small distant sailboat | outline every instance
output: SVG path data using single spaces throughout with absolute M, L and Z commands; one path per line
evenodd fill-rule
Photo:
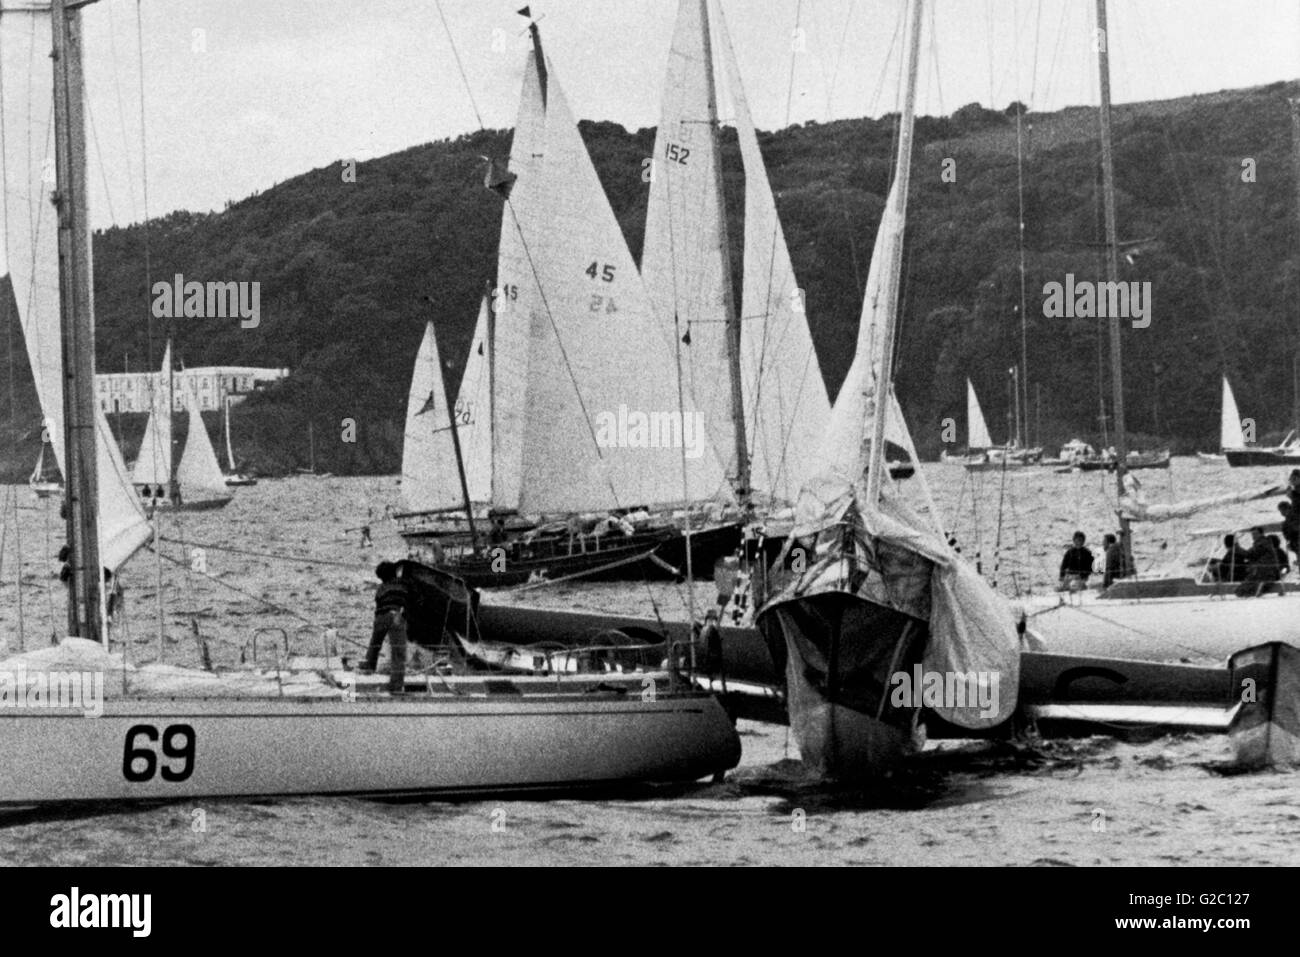
M 225 484 L 229 487 L 240 487 L 257 485 L 257 480 L 254 476 L 240 472 L 237 468 L 232 443 L 230 419 L 231 396 L 226 396 L 223 405 L 223 416 L 227 462 L 229 470 L 225 475 Z
M 46 447 L 49 443 L 48 438 L 43 429 L 42 445 L 37 462 L 29 481 L 29 485 L 38 498 L 46 498 L 63 493 L 63 484 L 59 477 L 59 472 L 56 462 L 52 469 L 47 467 L 47 462 L 45 452 Z M 53 453 L 50 458 L 54 459 Z
M 138 455 L 132 468 L 131 479 L 143 500 L 150 506 L 186 511 L 209 510 L 225 507 L 232 499 L 199 410 L 198 396 L 190 389 L 185 397 L 188 425 L 186 443 L 179 465 L 174 468 L 173 431 L 173 395 L 171 367 L 172 348 L 169 340 L 165 350 L 161 378 L 166 384 L 165 388 L 156 388 L 151 399 L 151 409 Z
M 1221 453 L 1230 467 L 1239 467 L 1300 465 L 1300 437 L 1293 429 L 1279 445 L 1271 447 L 1248 446 L 1241 425 L 1241 417 L 1229 381 L 1224 376 L 1221 415 Z
M 1019 468 L 1038 463 L 1042 456 L 1041 448 L 1026 449 L 1021 447 L 1017 438 L 1013 436 L 1004 447 L 995 445 L 992 439 L 972 382 L 967 378 L 968 453 L 964 455 L 953 455 L 943 454 L 942 460 L 946 462 L 957 462 L 964 465 L 968 471 L 983 471 Z

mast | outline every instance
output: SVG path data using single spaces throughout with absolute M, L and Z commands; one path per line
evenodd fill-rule
M 1119 278 L 1117 229 L 1110 116 L 1111 107 L 1106 0 L 1096 0 L 1100 94 L 1100 129 L 1102 156 L 1103 195 L 1106 235 L 1106 272 L 1109 283 L 1117 283 Z M 1112 315 L 1108 318 L 1116 458 L 1116 481 L 1119 497 L 1125 494 L 1127 443 L 1123 394 L 1122 359 L 1119 315 Z M 1132 560 L 1131 528 L 1128 518 L 1120 513 L 1121 548 L 1130 568 Z
M 180 504 L 180 491 L 177 476 L 178 463 L 173 440 L 172 447 L 166 450 L 169 467 L 168 485 L 170 501 L 175 506 Z M 166 413 L 170 421 L 174 421 L 174 401 L 175 397 L 174 382 L 174 363 L 171 357 L 171 337 L 169 333 L 166 356 L 168 356 L 167 381 L 167 409 Z M 187 446 L 191 436 L 187 434 Z M 170 326 L 171 320 L 168 320 Z
M 522 15 L 529 18 L 529 31 L 534 49 L 542 100 L 543 108 L 547 106 L 548 88 L 548 74 L 546 62 L 541 43 L 540 34 L 536 21 L 532 19 L 529 7 L 525 6 L 518 12 Z
M 496 410 L 495 353 L 495 305 L 498 300 L 491 299 L 492 285 L 489 281 L 484 295 L 488 298 L 487 321 L 484 345 L 488 367 L 489 435 L 489 451 L 495 450 L 496 426 Z M 490 454 L 491 469 L 495 469 L 495 454 Z
M 103 641 L 103 621 L 101 608 L 102 566 L 99 552 L 94 337 L 91 246 L 86 201 L 86 166 L 80 12 L 66 7 L 65 0 L 52 0 L 51 9 L 53 41 L 55 146 L 57 190 L 53 198 L 57 209 L 62 343 L 65 460 L 67 464 L 66 489 L 66 531 L 70 554 L 68 626 L 70 636 Z
M 875 411 L 867 479 L 867 501 L 873 505 L 878 502 L 885 468 L 885 432 L 892 386 L 892 357 L 901 281 L 902 261 L 902 241 L 891 243 L 891 262 L 888 270 L 884 312 L 885 318 L 881 349 L 881 371 L 875 398 Z M 901 114 L 895 177 L 897 188 L 897 201 L 905 210 L 909 184 L 921 31 L 923 19 L 923 0 L 911 0 L 910 36 L 907 49 L 906 78 Z M 900 230 L 903 219 L 900 215 L 897 220 Z
M 1293 156 L 1295 167 L 1296 213 L 1300 218 L 1300 97 L 1291 97 L 1289 100 L 1291 117 Z M 1293 428 L 1300 430 L 1300 341 L 1293 350 Z M 1297 295 L 1297 302 L 1300 303 L 1300 295 Z
M 743 400 L 740 318 L 735 305 L 731 266 L 717 104 L 716 80 L 714 72 L 708 0 L 700 0 L 703 50 L 706 67 L 707 105 L 709 134 L 714 140 L 712 171 L 718 203 L 718 233 L 721 249 L 722 289 L 730 388 L 730 400 L 734 437 L 734 453 L 737 461 L 736 494 L 738 504 L 745 510 L 751 503 L 752 484 Z

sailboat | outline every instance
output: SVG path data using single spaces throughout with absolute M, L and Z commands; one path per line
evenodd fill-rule
M 970 471 L 1000 470 L 1037 464 L 1042 456 L 1041 448 L 1025 449 L 1021 447 L 1017 437 L 1013 435 L 1005 446 L 997 446 L 993 442 L 976 393 L 971 381 L 967 378 L 968 453 L 963 456 L 949 456 L 944 452 L 944 461 L 961 463 Z
M 59 476 L 57 466 L 52 470 L 47 467 L 45 452 L 46 446 L 51 444 L 45 430 L 43 428 L 42 444 L 35 467 L 29 479 L 29 484 L 37 498 L 47 498 L 53 495 L 61 495 L 63 491 L 63 484 Z
M 1221 426 L 1220 453 L 1230 466 L 1237 467 L 1300 465 L 1300 436 L 1293 429 L 1280 444 L 1272 447 L 1247 446 L 1241 424 L 1241 416 L 1228 380 L 1224 376 L 1221 412 Z
M 81 53 L 81 5 L 55 0 L 47 7 L 0 10 L 0 68 L 7 130 L 3 151 L 10 215 L 4 225 L 23 330 L 43 411 L 61 436 L 68 483 L 69 635 L 55 647 L 8 657 L 0 668 L 28 682 L 21 704 L 0 709 L 0 804 L 300 794 L 459 794 L 610 785 L 632 781 L 691 780 L 735 767 L 740 744 L 729 719 L 713 696 L 684 690 L 675 670 L 647 675 L 498 680 L 456 675 L 396 697 L 374 689 L 371 680 L 347 671 L 340 679 L 329 647 L 322 666 L 235 675 L 157 665 L 134 666 L 108 651 L 103 571 L 115 573 L 155 534 L 131 485 L 95 396 L 94 340 Z M 434 583 L 449 608 L 472 609 L 474 596 L 445 578 Z M 30 155 L 29 143 L 55 143 L 55 184 L 44 183 L 42 154 Z M 60 214 L 37 216 L 53 198 Z M 76 694 L 63 694 L 70 675 L 77 676 Z
M 138 455 L 132 469 L 132 480 L 144 501 L 153 507 L 190 511 L 222 508 L 232 500 L 199 409 L 199 400 L 193 390 L 188 390 L 183 399 L 188 419 L 187 437 L 179 465 L 174 468 L 172 429 L 174 391 L 172 386 L 171 345 L 169 341 L 165 349 L 160 382 L 166 385 L 154 388 L 151 397 L 151 409 Z
M 225 474 L 225 484 L 229 487 L 237 487 L 252 486 L 257 484 L 257 479 L 252 475 L 238 471 L 233 450 L 230 420 L 230 413 L 231 397 L 226 395 L 223 405 L 223 419 L 228 470 Z
M 476 586 L 507 585 L 576 574 L 639 578 L 648 573 L 682 575 L 734 550 L 740 542 L 739 520 L 728 516 L 721 463 L 689 395 L 679 396 L 676 362 L 560 87 L 534 22 L 508 171 L 489 166 L 488 185 L 505 198 L 493 306 L 485 296 L 455 415 L 450 417 L 443 401 L 443 375 L 431 329 L 426 329 L 412 378 L 403 461 L 403 536 L 421 558 L 454 571 Z M 459 507 L 469 523 L 491 517 L 491 535 L 448 531 L 446 517 Z M 452 417 L 463 448 L 464 493 L 452 446 Z
M 813 555 L 787 572 L 774 571 L 756 619 L 779 673 L 783 673 L 790 724 L 806 766 L 821 776 L 844 780 L 880 775 L 921 745 L 919 718 L 923 704 L 948 722 L 971 729 L 994 727 L 1015 711 L 1020 649 L 1015 620 L 1009 607 L 950 546 L 938 528 L 932 502 L 927 518 L 912 510 L 883 478 L 885 430 L 892 387 L 891 357 L 899 295 L 923 9 L 923 0 L 911 0 L 902 109 L 894 178 L 871 261 L 855 355 L 817 456 L 817 474 L 801 489 L 792 541 L 814 541 Z M 923 697 L 923 686 L 954 689 L 953 675 L 962 675 L 960 694 Z

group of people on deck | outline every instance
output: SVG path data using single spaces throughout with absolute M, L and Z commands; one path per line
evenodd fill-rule
M 1065 552 L 1060 566 L 1058 591 L 1077 591 L 1087 586 L 1089 578 L 1094 574 L 1094 556 L 1086 544 L 1086 535 L 1081 531 L 1075 531 L 1072 546 Z M 1103 558 L 1102 587 L 1106 588 L 1115 580 L 1131 576 L 1134 569 L 1116 534 L 1106 533 L 1103 538 Z

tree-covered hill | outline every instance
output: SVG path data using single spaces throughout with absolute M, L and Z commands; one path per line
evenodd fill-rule
M 187 279 L 261 282 L 261 323 L 243 330 L 237 319 L 176 319 L 174 350 L 184 364 L 288 366 L 291 378 L 236 409 L 234 427 L 240 457 L 265 474 L 307 464 L 309 422 L 314 425 L 318 468 L 343 474 L 398 471 L 406 393 L 424 321 L 435 318 L 453 386 L 470 341 L 480 290 L 493 279 L 502 200 L 483 186 L 483 157 L 506 155 L 509 131 L 486 131 L 357 164 L 353 183 L 341 163 L 309 172 L 211 214 L 175 213 L 149 224 L 147 271 L 144 227 L 113 228 L 94 236 L 95 286 L 100 371 L 143 368 L 160 361 L 166 323 L 150 318 L 150 283 L 182 273 Z M 1292 426 L 1293 363 L 1300 345 L 1300 218 L 1288 103 L 1299 83 L 1117 108 L 1115 154 L 1121 239 L 1152 239 L 1121 262 L 1122 279 L 1151 282 L 1154 307 L 1150 328 L 1123 330 L 1128 425 L 1140 442 L 1165 441 L 1184 451 L 1217 445 L 1220 374 L 1230 375 L 1243 414 L 1255 419 L 1260 438 Z M 923 455 L 939 452 L 944 418 L 956 419 L 964 440 L 964 380 L 974 381 L 995 437 L 1002 438 L 1008 402 L 1007 373 L 1020 351 L 1016 106 L 994 112 L 971 104 L 948 117 L 919 120 L 909 213 L 904 314 L 897 348 L 900 399 Z M 1102 263 L 1096 111 L 1080 107 L 1049 114 L 1022 113 L 1030 437 L 1050 447 L 1074 435 L 1099 440 L 1099 325 L 1096 320 L 1044 318 L 1043 286 L 1072 272 L 1078 279 L 1099 279 Z M 896 117 L 798 126 L 760 137 L 824 374 L 834 395 L 851 359 L 867 268 L 890 174 Z M 583 122 L 582 131 L 634 254 L 640 256 L 648 186 L 641 175 L 654 132 Z M 4 316 L 13 350 L 15 443 L 4 441 L 0 464 L 9 480 L 25 477 L 36 457 L 39 416 L 11 303 Z M 724 140 L 730 233 L 739 278 L 743 178 L 734 133 Z M 132 458 L 143 422 L 124 422 L 126 455 Z M 355 421 L 355 442 L 342 441 L 345 419 Z M 0 425 L 11 419 L 5 388 Z

